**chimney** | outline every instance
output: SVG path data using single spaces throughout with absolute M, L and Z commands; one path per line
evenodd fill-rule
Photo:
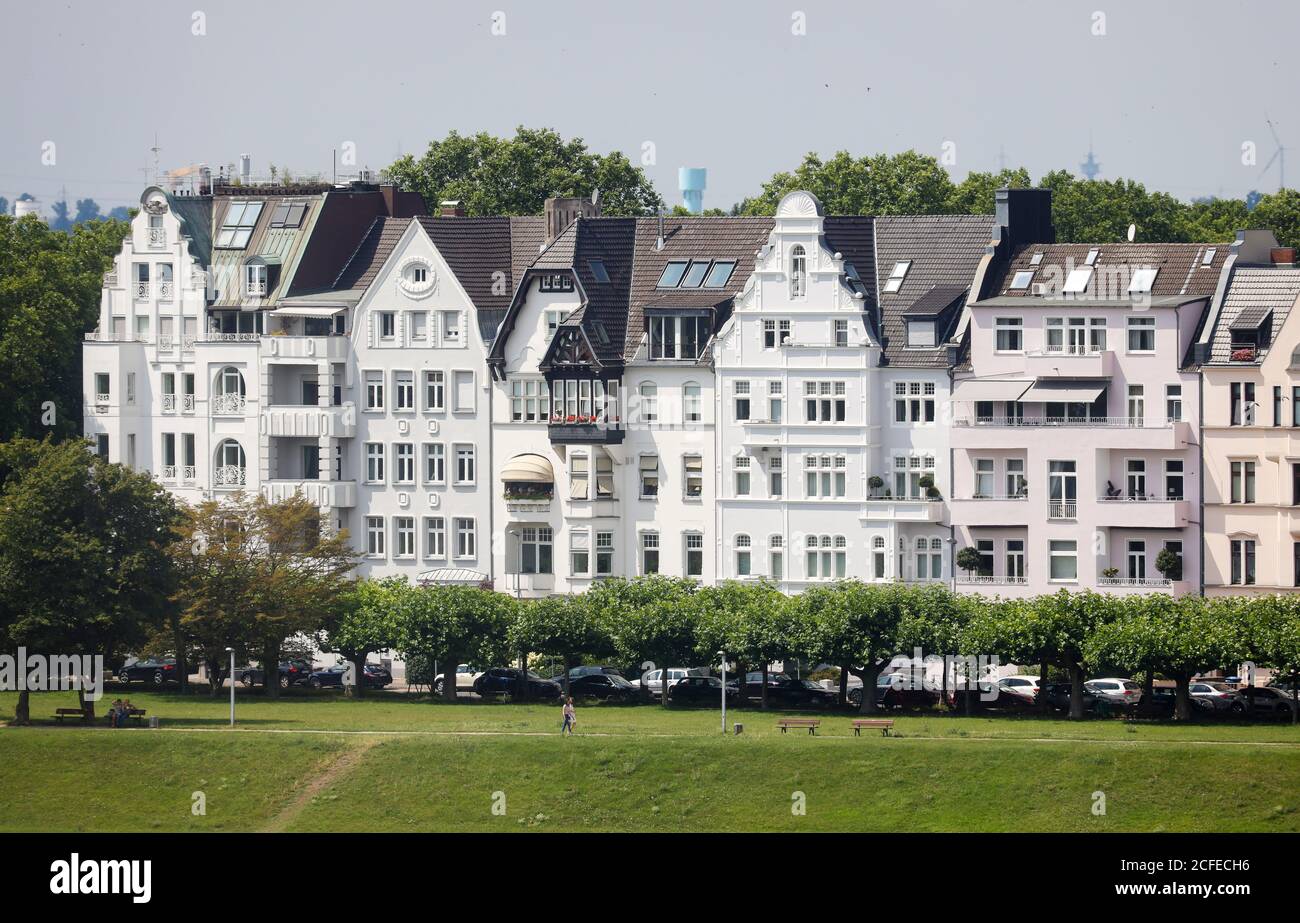
M 546 243 L 550 244 L 576 219 L 582 217 L 599 217 L 601 212 L 600 195 L 597 190 L 590 198 L 582 197 L 552 197 L 545 200 L 544 212 L 545 216 Z
M 1005 245 L 1012 246 L 1027 243 L 1055 243 L 1056 235 L 1051 216 L 1051 193 L 1050 189 L 1028 188 L 1004 188 L 996 191 L 995 196 L 996 227 L 1000 229 L 1000 238 Z
M 1270 261 L 1275 265 L 1292 266 L 1295 262 L 1295 248 L 1289 247 L 1276 247 L 1270 249 Z
M 465 211 L 461 202 L 456 200 L 444 200 L 439 203 L 440 209 L 439 213 L 441 217 L 465 217 Z

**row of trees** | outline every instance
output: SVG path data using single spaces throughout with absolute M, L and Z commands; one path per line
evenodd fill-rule
M 1189 683 L 1194 675 L 1251 661 L 1295 679 L 1300 666 L 1300 598 L 1293 596 L 1204 598 L 1158 595 L 1121 597 L 1065 591 L 1023 601 L 956 595 L 941 586 L 877 585 L 848 580 L 812 588 L 790 598 L 762 581 L 700 587 L 692 581 L 658 576 L 603 581 L 584 594 L 523 601 L 484 589 L 461 587 L 412 587 L 399 580 L 357 581 L 336 620 L 323 633 L 324 643 L 361 663 L 367 653 L 392 649 L 423 661 L 493 665 L 540 655 L 563 661 L 566 670 L 583 661 L 653 662 L 662 666 L 716 662 L 716 652 L 723 649 L 741 673 L 791 658 L 840 666 L 842 695 L 848 673 L 858 677 L 869 691 L 897 654 L 910 656 L 915 649 L 964 659 L 995 655 L 1004 663 L 1031 664 L 1067 677 L 1072 684 L 1071 717 L 1082 717 L 1083 683 L 1088 673 L 1110 672 L 1172 679 L 1177 685 L 1176 716 L 1190 717 Z M 862 711 L 875 710 L 875 696 L 863 695 Z M 443 695 L 455 698 L 454 683 L 444 683 Z

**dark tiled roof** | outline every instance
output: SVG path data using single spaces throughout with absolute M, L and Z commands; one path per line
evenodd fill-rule
M 1122 243 L 1102 244 L 1026 244 L 1015 249 L 1009 259 L 990 270 L 991 285 L 985 296 L 1025 297 L 1033 295 L 1033 287 L 1015 291 L 1009 288 L 1017 271 L 1036 269 L 1033 282 L 1048 281 L 1047 268 L 1054 267 L 1053 276 L 1057 285 L 1062 284 L 1070 268 L 1082 268 L 1091 249 L 1099 249 L 1095 271 L 1086 293 L 1102 294 L 1100 286 L 1118 287 L 1118 291 L 1105 292 L 1108 297 L 1126 298 L 1130 270 L 1142 267 L 1158 269 L 1150 294 L 1154 296 L 1169 295 L 1208 296 L 1214 293 L 1224 261 L 1229 254 L 1230 244 L 1182 243 Z M 1209 248 L 1216 249 L 1209 265 L 1202 265 L 1203 258 Z M 1031 262 L 1036 252 L 1043 255 L 1036 267 Z
M 886 362 L 896 367 L 945 368 L 949 365 L 949 350 L 943 346 L 931 349 L 907 348 L 904 317 L 915 303 L 935 289 L 964 290 L 970 286 L 977 266 L 992 238 L 992 217 L 981 215 L 931 215 L 927 216 L 886 216 L 875 219 L 876 264 L 880 305 L 880 322 Z M 884 293 L 884 286 L 895 264 L 902 261 L 912 261 L 898 293 Z M 945 343 L 951 333 L 950 329 L 936 330 L 936 342 Z M 948 328 L 960 313 L 954 309 L 948 320 Z
M 512 246 L 512 219 L 508 217 L 421 217 L 417 219 L 424 228 L 475 306 L 480 331 L 485 343 L 490 344 L 514 292 L 514 254 Z
M 167 199 L 171 210 L 181 222 L 181 231 L 188 239 L 187 249 L 199 265 L 205 269 L 210 265 L 212 250 L 212 224 L 213 202 L 211 196 L 179 196 L 168 194 Z
M 512 258 L 512 279 L 517 286 L 525 270 L 538 259 L 545 239 L 545 218 L 541 216 L 523 216 L 510 218 Z
M 632 283 L 636 222 L 634 218 L 577 219 L 555 243 L 559 244 L 573 231 L 573 257 L 571 265 L 586 296 L 586 303 L 569 317 L 569 322 L 580 321 L 598 358 L 602 363 L 621 360 L 628 323 L 628 301 Z M 609 282 L 598 282 L 591 268 L 593 259 L 603 263 Z
M 335 290 L 363 289 L 368 287 L 392 252 L 412 219 L 380 217 L 375 219 L 353 254 L 340 272 L 332 287 Z
M 1265 358 L 1300 296 L 1300 268 L 1247 266 L 1234 269 L 1212 338 L 1208 365 L 1258 365 Z M 1232 361 L 1231 333 L 1233 329 L 1256 329 L 1263 320 L 1271 318 L 1270 322 L 1261 328 L 1260 344 L 1251 361 Z
M 875 305 L 875 219 L 869 216 L 829 216 L 824 219 L 823 230 L 827 245 L 833 253 L 839 252 L 846 264 L 850 265 L 865 285 L 866 304 Z
M 952 306 L 955 301 L 966 293 L 968 287 L 952 286 L 935 286 L 920 297 L 902 312 L 903 316 L 932 316 L 941 314 L 947 309 Z

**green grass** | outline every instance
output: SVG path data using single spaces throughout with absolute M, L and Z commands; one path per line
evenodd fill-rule
M 556 706 L 465 702 L 452 706 L 400 693 L 358 700 L 305 692 L 274 701 L 240 691 L 237 730 L 228 730 L 228 698 L 140 692 L 130 699 L 162 719 L 163 731 L 54 726 L 48 719 L 55 707 L 75 703 L 74 694 L 33 695 L 34 728 L 0 728 L 0 831 L 261 830 L 549 830 L 776 831 L 789 830 L 1300 831 L 1300 728 L 1278 722 L 1193 724 L 1000 717 L 966 719 L 935 714 L 896 715 L 896 738 L 851 737 L 850 714 L 826 714 L 817 736 L 777 733 L 775 712 L 734 711 L 728 717 L 746 724 L 742 737 L 721 737 L 715 710 L 664 710 L 654 706 L 579 707 L 579 735 L 559 738 Z M 207 816 L 190 813 L 195 790 L 207 793 Z M 15 696 L 0 693 L 0 721 L 11 719 Z M 493 792 L 505 792 L 506 815 L 491 813 Z M 806 815 L 791 814 L 792 794 L 806 795 Z M 1106 793 L 1106 815 L 1091 813 L 1095 791 Z

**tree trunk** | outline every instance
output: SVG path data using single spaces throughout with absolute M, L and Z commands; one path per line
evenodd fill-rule
M 563 692 L 566 702 L 570 694 L 570 677 L 569 675 L 571 668 L 572 655 L 566 654 L 563 659 Z
M 454 653 L 447 653 L 443 671 L 443 682 L 442 697 L 445 704 L 455 704 L 458 699 L 458 686 L 457 677 L 458 659 Z
M 84 718 L 87 722 L 92 723 L 95 721 L 95 701 L 87 698 L 84 689 L 78 689 L 79 704 L 82 710 Z
M 660 702 L 661 707 L 668 708 L 669 670 L 667 667 L 662 667 L 660 680 L 661 684 Z
M 1051 707 L 1046 692 L 1046 686 L 1048 678 L 1048 663 L 1045 659 L 1040 666 L 1040 676 L 1038 698 L 1038 711 L 1045 716 L 1049 714 Z
M 1190 678 L 1186 676 L 1176 676 L 1175 719 L 1181 721 L 1186 721 L 1191 719 L 1191 707 L 1189 690 L 1190 684 Z
M 846 706 L 848 701 L 848 681 L 849 675 L 847 666 L 841 665 L 840 669 L 839 684 L 839 705 L 842 707 Z
M 218 695 L 223 684 L 223 661 L 206 658 L 205 663 L 208 675 L 207 679 L 210 696 L 214 698 Z M 235 679 L 232 673 L 230 680 L 233 686 Z
M 1148 669 L 1145 676 L 1143 687 L 1142 711 L 1146 714 L 1154 715 L 1154 697 L 1153 693 L 1154 685 L 1154 670 Z M 1176 710 L 1177 708 L 1177 697 L 1176 699 Z
M 767 710 L 768 706 L 768 682 L 769 672 L 768 663 L 765 657 L 761 670 L 761 680 L 762 684 L 761 688 L 760 707 L 761 710 Z
M 519 651 L 519 664 L 518 693 L 517 698 L 522 701 L 527 701 L 530 697 L 530 688 L 527 673 L 527 652 Z
M 885 664 L 880 662 L 879 664 L 865 666 L 860 669 L 850 671 L 862 681 L 862 695 L 859 710 L 861 714 L 874 714 L 879 711 L 875 693 L 877 680 Z
M 264 694 L 267 698 L 276 699 L 280 696 L 279 645 L 274 643 L 269 643 L 264 646 L 262 654 L 262 662 Z
M 1070 719 L 1081 719 L 1084 715 L 1084 691 L 1083 687 L 1084 681 L 1082 668 L 1074 663 L 1068 666 L 1068 672 L 1071 685 L 1069 715 Z
M 747 689 L 745 665 L 738 656 L 735 662 L 736 675 L 735 676 L 738 687 L 738 694 L 735 707 L 742 708 L 746 707 L 747 699 Z
M 15 707 L 15 715 L 13 724 L 16 726 L 24 726 L 30 724 L 30 691 L 24 690 L 19 692 Z
M 189 671 L 185 651 L 183 636 L 180 626 L 179 617 L 174 614 L 171 619 L 174 645 L 179 684 L 179 691 L 183 694 L 188 693 L 188 685 Z
M 355 685 L 350 687 L 344 686 L 344 692 L 347 697 L 360 698 L 364 696 L 364 682 L 365 676 L 364 669 L 369 652 L 361 652 L 353 655 L 349 660 L 353 667 L 354 671 Z

